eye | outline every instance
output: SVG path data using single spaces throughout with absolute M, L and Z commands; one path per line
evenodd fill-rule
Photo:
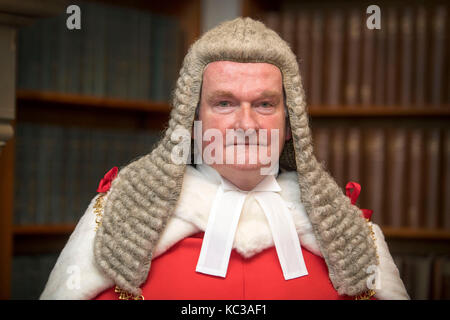
M 272 107 L 273 106 L 270 102 L 264 101 L 265 102 L 261 102 L 260 105 L 261 106 L 264 108 Z
M 228 101 L 220 101 L 218 104 L 218 106 L 223 107 L 228 107 L 230 106 L 230 102 Z

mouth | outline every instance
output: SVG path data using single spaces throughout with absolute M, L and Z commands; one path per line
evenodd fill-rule
M 257 146 L 265 146 L 265 145 L 258 143 L 233 143 L 235 144 L 230 144 L 226 146 L 248 146 L 252 145 Z

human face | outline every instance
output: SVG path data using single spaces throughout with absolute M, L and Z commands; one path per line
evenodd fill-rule
M 222 148 L 223 164 L 209 164 L 216 169 L 224 166 L 242 170 L 252 170 L 270 166 L 270 164 L 263 164 L 258 154 L 256 163 L 251 163 L 250 156 L 255 150 L 254 146 L 248 145 L 250 138 L 246 135 L 246 147 L 237 148 L 236 141 L 228 145 L 226 139 L 227 129 L 242 129 L 245 133 L 254 132 L 257 143 L 258 150 L 263 143 L 267 148 L 267 156 L 271 157 L 272 143 L 280 156 L 286 137 L 285 114 L 281 71 L 274 65 L 266 63 L 242 63 L 227 61 L 217 61 L 208 64 L 204 71 L 198 120 L 202 121 L 202 137 L 209 128 L 219 130 L 223 138 Z M 228 148 L 233 148 L 235 162 L 231 164 L 225 159 Z M 237 163 L 237 152 L 242 152 L 243 149 L 245 153 L 245 163 Z M 267 129 L 267 143 L 262 142 L 259 134 L 261 129 Z M 272 130 L 278 131 L 278 139 L 272 142 L 271 135 Z M 210 141 L 202 141 L 202 151 L 215 140 Z

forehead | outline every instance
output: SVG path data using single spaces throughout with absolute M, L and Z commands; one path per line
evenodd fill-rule
M 211 88 L 220 87 L 240 87 L 244 86 L 248 88 L 269 87 L 275 90 L 277 89 L 282 90 L 282 75 L 279 68 L 272 64 L 266 63 L 244 63 L 229 61 L 216 61 L 208 64 L 205 68 L 203 75 L 203 87 Z
M 278 67 L 272 64 L 268 63 L 246 63 L 230 61 L 215 61 L 208 64 L 205 68 L 204 73 L 213 72 L 219 72 L 223 73 L 232 72 L 255 73 L 259 72 L 266 73 L 275 73 L 281 76 L 281 72 Z

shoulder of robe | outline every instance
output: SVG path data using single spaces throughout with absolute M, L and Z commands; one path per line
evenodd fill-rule
M 103 207 L 112 182 L 117 176 L 118 168 L 114 166 L 101 180 L 97 189 L 98 193 L 91 201 L 88 207 L 76 226 L 69 239 L 58 258 L 56 263 L 50 274 L 49 279 L 39 299 L 91 299 L 104 290 L 113 285 L 112 280 L 106 277 L 97 267 L 95 262 L 93 250 L 96 231 L 100 225 L 103 212 Z

